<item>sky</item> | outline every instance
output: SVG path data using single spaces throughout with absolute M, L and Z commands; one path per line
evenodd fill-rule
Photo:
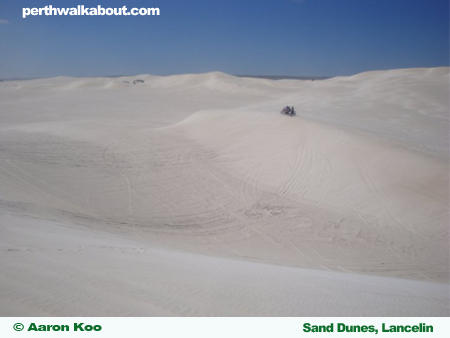
M 0 79 L 64 76 L 102 76 L 146 74 L 163 75 L 220 71 L 236 75 L 339 76 L 356 74 L 364 71 L 403 68 L 449 66 L 449 0 L 87 0 L 83 1 L 27 0 L 0 0 Z M 81 4 L 87 7 L 156 7 L 160 9 L 160 16 L 30 16 L 22 19 L 22 7 L 46 7 L 74 7 Z

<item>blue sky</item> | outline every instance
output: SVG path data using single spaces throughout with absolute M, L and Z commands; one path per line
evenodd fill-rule
M 0 78 L 16 78 L 47 77 L 63 75 L 77 76 L 127 75 L 148 73 L 158 75 L 220 71 L 232 74 L 320 76 L 348 75 L 370 70 L 417 67 L 449 66 L 449 0 L 223 0 L 88 0 L 84 1 L 26 0 L 0 0 Z M 89 8 L 99 5 L 105 7 L 160 7 L 161 16 L 91 16 L 32 16 L 22 19 L 22 7 L 72 7 L 82 4 Z

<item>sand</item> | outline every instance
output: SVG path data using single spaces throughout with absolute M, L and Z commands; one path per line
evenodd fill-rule
M 59 78 L 0 82 L 0 315 L 11 316 L 449 316 L 449 68 L 377 71 L 319 81 L 240 78 L 218 72 L 160 77 L 147 75 L 117 78 Z M 284 105 L 295 105 L 298 116 L 290 117 L 278 114 Z

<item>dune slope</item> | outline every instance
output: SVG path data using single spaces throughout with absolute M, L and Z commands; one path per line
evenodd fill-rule
M 449 68 L 434 68 L 372 72 L 321 81 L 273 80 L 238 78 L 222 73 L 160 77 L 146 75 L 129 78 L 62 78 L 0 82 L 0 246 L 1 254 L 0 315 L 307 315 L 434 316 L 449 315 L 449 155 Z M 285 104 L 294 105 L 299 116 L 293 118 L 277 114 Z

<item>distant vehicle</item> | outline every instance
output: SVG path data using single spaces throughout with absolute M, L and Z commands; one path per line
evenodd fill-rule
M 293 106 L 291 107 L 287 106 L 283 108 L 280 113 L 282 115 L 295 116 L 296 114 L 295 110 Z
M 127 81 L 123 81 L 123 83 L 131 84 L 132 83 L 134 85 L 138 84 L 145 83 L 145 81 L 141 79 L 137 79 L 135 80 L 131 81 L 133 82 Z

